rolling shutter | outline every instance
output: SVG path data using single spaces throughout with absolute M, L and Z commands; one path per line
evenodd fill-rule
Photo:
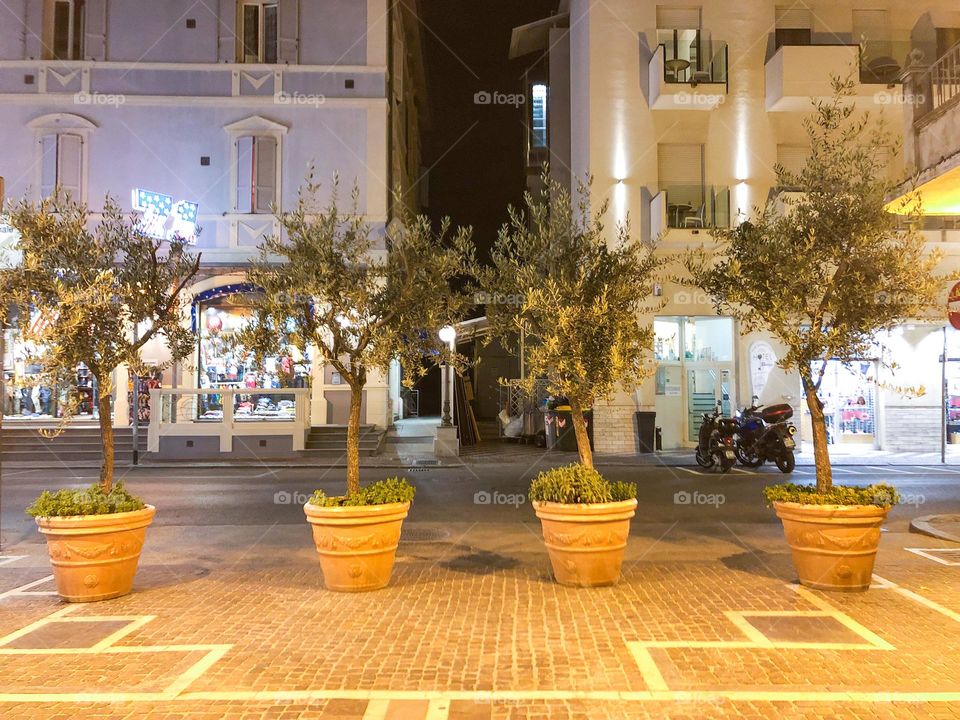
M 272 205 L 276 200 L 277 152 L 277 140 L 272 137 L 257 137 L 254 142 L 254 175 L 255 179 L 254 198 L 254 213 L 272 213 Z
M 804 168 L 811 152 L 807 146 L 793 145 L 777 145 L 777 163 L 780 165 L 788 172 L 795 175 L 799 174 Z
M 81 174 L 82 152 L 82 139 L 76 135 L 64 134 L 58 136 L 57 150 L 56 154 L 57 160 L 56 169 L 57 183 L 62 194 L 78 202 L 82 201 L 81 190 L 82 179 Z
M 703 182 L 703 164 L 702 145 L 672 144 L 658 145 L 658 158 L 659 184 L 661 188 L 668 186 L 701 186 Z
M 239 137 L 236 142 L 237 180 L 235 212 L 245 214 L 253 212 L 253 154 L 254 138 L 250 136 Z
M 295 64 L 299 62 L 299 0 L 278 0 L 278 33 L 279 37 L 278 58 L 280 63 Z
M 788 6 L 779 6 L 775 7 L 776 19 L 775 29 L 812 29 L 812 13 L 810 9 L 801 6 L 793 5 Z
M 701 9 L 698 7 L 685 7 L 657 6 L 657 29 L 696 29 L 700 28 L 701 22 Z

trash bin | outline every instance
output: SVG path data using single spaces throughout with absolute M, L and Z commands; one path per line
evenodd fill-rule
M 572 413 L 568 410 L 562 410 L 544 409 L 544 421 L 546 432 L 546 447 L 550 450 L 571 451 L 578 451 L 576 436 L 572 418 Z M 593 447 L 592 411 L 586 411 L 584 415 L 587 425 L 587 429 L 591 447 Z
M 657 438 L 656 413 L 652 411 L 638 411 L 635 414 L 639 453 L 648 453 L 655 452 L 657 448 Z

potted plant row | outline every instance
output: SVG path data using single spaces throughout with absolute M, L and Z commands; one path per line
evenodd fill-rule
M 148 342 L 161 338 L 170 349 L 170 364 L 188 356 L 194 347 L 193 335 L 182 323 L 182 294 L 199 269 L 199 255 L 192 255 L 181 237 L 162 242 L 147 235 L 136 216 L 124 214 L 114 199 L 106 197 L 98 225 L 90 230 L 88 208 L 59 192 L 38 203 L 22 202 L 9 207 L 9 222 L 18 234 L 19 264 L 2 270 L 2 308 L 16 307 L 15 321 L 22 338 L 37 350 L 30 360 L 42 368 L 43 383 L 50 388 L 68 384 L 80 365 L 85 365 L 97 382 L 99 394 L 97 406 L 102 454 L 99 483 L 90 488 L 44 491 L 27 510 L 45 536 L 58 592 L 64 600 L 82 602 L 108 599 L 130 592 L 147 529 L 156 510 L 114 481 L 114 437 L 112 395 L 115 391 L 114 374 L 120 365 L 143 372 L 140 350 Z M 79 407 L 75 394 L 64 406 L 62 422 L 53 433 L 61 432 Z
M 713 231 L 719 248 L 694 252 L 686 262 L 696 284 L 715 299 L 718 311 L 738 319 L 743 333 L 761 329 L 775 336 L 781 347 L 778 365 L 799 375 L 812 430 L 816 475 L 815 486 L 788 484 L 768 486 L 763 493 L 781 521 L 801 584 L 834 591 L 868 589 L 884 521 L 899 497 L 895 488 L 882 484 L 859 487 L 834 485 L 821 385 L 830 362 L 852 363 L 860 358 L 880 356 L 881 369 L 894 372 L 875 343 L 883 333 L 910 319 L 942 316 L 947 304 L 940 299 L 947 280 L 935 271 L 941 254 L 929 251 L 920 233 L 919 198 L 913 195 L 891 213 L 887 199 L 895 195 L 900 181 L 889 178 L 885 150 L 895 144 L 883 122 L 857 111 L 851 97 L 856 82 L 854 77 L 834 80 L 833 98 L 814 101 L 814 112 L 804 121 L 811 152 L 804 167 L 795 173 L 778 167 L 779 186 L 797 189 L 784 213 L 772 203 L 755 211 L 754 218 L 733 228 Z M 904 395 L 923 393 L 923 388 L 898 387 L 886 379 L 878 385 Z

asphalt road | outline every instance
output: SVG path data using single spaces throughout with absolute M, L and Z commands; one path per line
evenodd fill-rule
M 286 468 L 272 470 L 247 468 L 140 468 L 119 472 L 130 489 L 158 508 L 154 526 L 223 526 L 303 524 L 302 504 L 315 488 L 331 493 L 344 492 L 344 469 Z M 639 504 L 634 526 L 675 522 L 704 524 L 737 523 L 773 524 L 778 522 L 760 494 L 764 485 L 785 480 L 773 467 L 754 471 L 737 470 L 726 475 L 676 467 L 600 467 L 609 479 L 635 481 L 639 487 Z M 529 481 L 545 465 L 530 468 L 524 465 L 491 463 L 466 467 L 418 469 L 364 469 L 363 482 L 405 473 L 418 490 L 408 522 L 519 523 L 533 521 L 533 512 L 525 498 Z M 960 467 L 836 468 L 835 482 L 854 485 L 887 482 L 898 486 L 906 501 L 891 513 L 889 529 L 904 532 L 915 516 L 960 512 Z M 90 484 L 96 480 L 95 469 L 74 471 L 12 470 L 3 474 L 0 492 L 3 548 L 22 542 L 41 542 L 32 520 L 23 510 L 42 489 Z M 799 468 L 793 477 L 795 482 L 813 482 L 813 468 Z

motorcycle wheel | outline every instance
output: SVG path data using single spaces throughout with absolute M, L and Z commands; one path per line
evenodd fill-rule
M 729 459 L 725 457 L 721 457 L 720 462 L 721 472 L 728 473 L 732 468 L 736 462 L 736 459 Z
M 715 461 L 712 455 L 708 455 L 704 456 L 698 447 L 695 453 L 695 458 L 698 465 L 704 468 L 710 468 L 714 465 Z
M 735 449 L 735 453 L 740 463 L 746 467 L 754 468 L 759 467 L 765 462 L 762 456 L 758 454 L 752 454 L 742 447 L 738 445 Z
M 786 451 L 780 455 L 778 455 L 775 461 L 777 467 L 782 473 L 787 474 L 792 473 L 795 467 L 795 457 L 793 451 Z

